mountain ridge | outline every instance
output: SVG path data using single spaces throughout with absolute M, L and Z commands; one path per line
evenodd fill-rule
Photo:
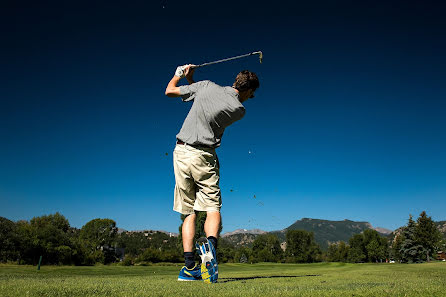
M 257 236 L 261 234 L 273 234 L 277 236 L 280 242 L 284 242 L 286 239 L 286 232 L 289 230 L 304 230 L 309 232 L 313 232 L 315 240 L 320 246 L 323 249 L 327 249 L 330 244 L 342 241 L 347 242 L 354 234 L 359 234 L 368 229 L 376 230 L 381 236 L 386 237 L 392 242 L 396 234 L 402 230 L 402 227 L 392 230 L 380 227 L 373 227 L 369 222 L 363 221 L 354 221 L 347 219 L 337 221 L 308 218 L 302 218 L 284 229 L 269 232 L 258 229 L 254 229 L 256 233 L 251 233 L 252 230 L 242 229 L 238 229 L 232 232 L 228 232 L 222 235 L 225 240 L 237 247 L 244 246 L 251 246 Z M 440 231 L 446 240 L 446 220 L 443 221 L 434 221 L 437 227 Z
M 313 232 L 316 242 L 324 249 L 328 248 L 329 244 L 341 241 L 348 242 L 349 238 L 355 234 L 358 234 L 368 229 L 372 229 L 378 231 L 382 236 L 386 236 L 392 233 L 392 230 L 380 227 L 373 227 L 369 222 L 361 221 L 354 221 L 347 219 L 336 221 L 320 219 L 306 218 L 301 218 L 289 226 L 281 230 L 267 232 L 262 230 L 256 229 L 256 233 L 251 232 L 251 230 L 243 229 L 238 229 L 234 231 L 223 234 L 222 237 L 236 246 L 250 246 L 258 235 L 267 233 L 277 235 L 280 241 L 284 242 L 286 238 L 286 232 L 289 230 L 303 230 Z

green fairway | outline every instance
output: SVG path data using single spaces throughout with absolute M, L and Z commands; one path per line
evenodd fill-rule
M 419 264 L 355 264 L 333 263 L 305 264 L 220 264 L 220 276 L 218 284 L 206 284 L 202 282 L 178 282 L 177 277 L 180 266 L 142 266 L 134 267 L 112 266 L 79 267 L 69 266 L 43 266 L 39 272 L 33 266 L 0 265 L 0 296 L 165 296 L 328 296 L 446 296 L 446 263 L 436 263 Z

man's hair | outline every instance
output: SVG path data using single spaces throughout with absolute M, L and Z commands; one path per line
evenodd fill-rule
M 255 91 L 259 86 L 259 81 L 257 75 L 253 72 L 251 72 L 247 70 L 242 70 L 236 77 L 233 87 L 239 91 L 245 91 L 251 89 Z

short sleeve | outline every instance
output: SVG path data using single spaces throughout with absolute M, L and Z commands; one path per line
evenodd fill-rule
M 200 81 L 190 85 L 186 85 L 180 86 L 180 97 L 181 95 L 183 101 L 187 102 L 188 101 L 194 100 L 196 93 L 201 89 L 206 86 L 209 82 L 210 81 Z

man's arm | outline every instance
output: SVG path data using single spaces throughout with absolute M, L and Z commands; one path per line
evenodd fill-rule
M 180 95 L 180 89 L 177 85 L 181 78 L 185 76 L 189 84 L 193 84 L 195 82 L 193 78 L 194 68 L 191 67 L 196 65 L 189 64 L 185 65 L 185 67 L 183 71 L 183 75 L 178 76 L 177 74 L 173 76 L 173 77 L 168 84 L 165 91 L 165 95 L 169 97 L 179 97 Z

